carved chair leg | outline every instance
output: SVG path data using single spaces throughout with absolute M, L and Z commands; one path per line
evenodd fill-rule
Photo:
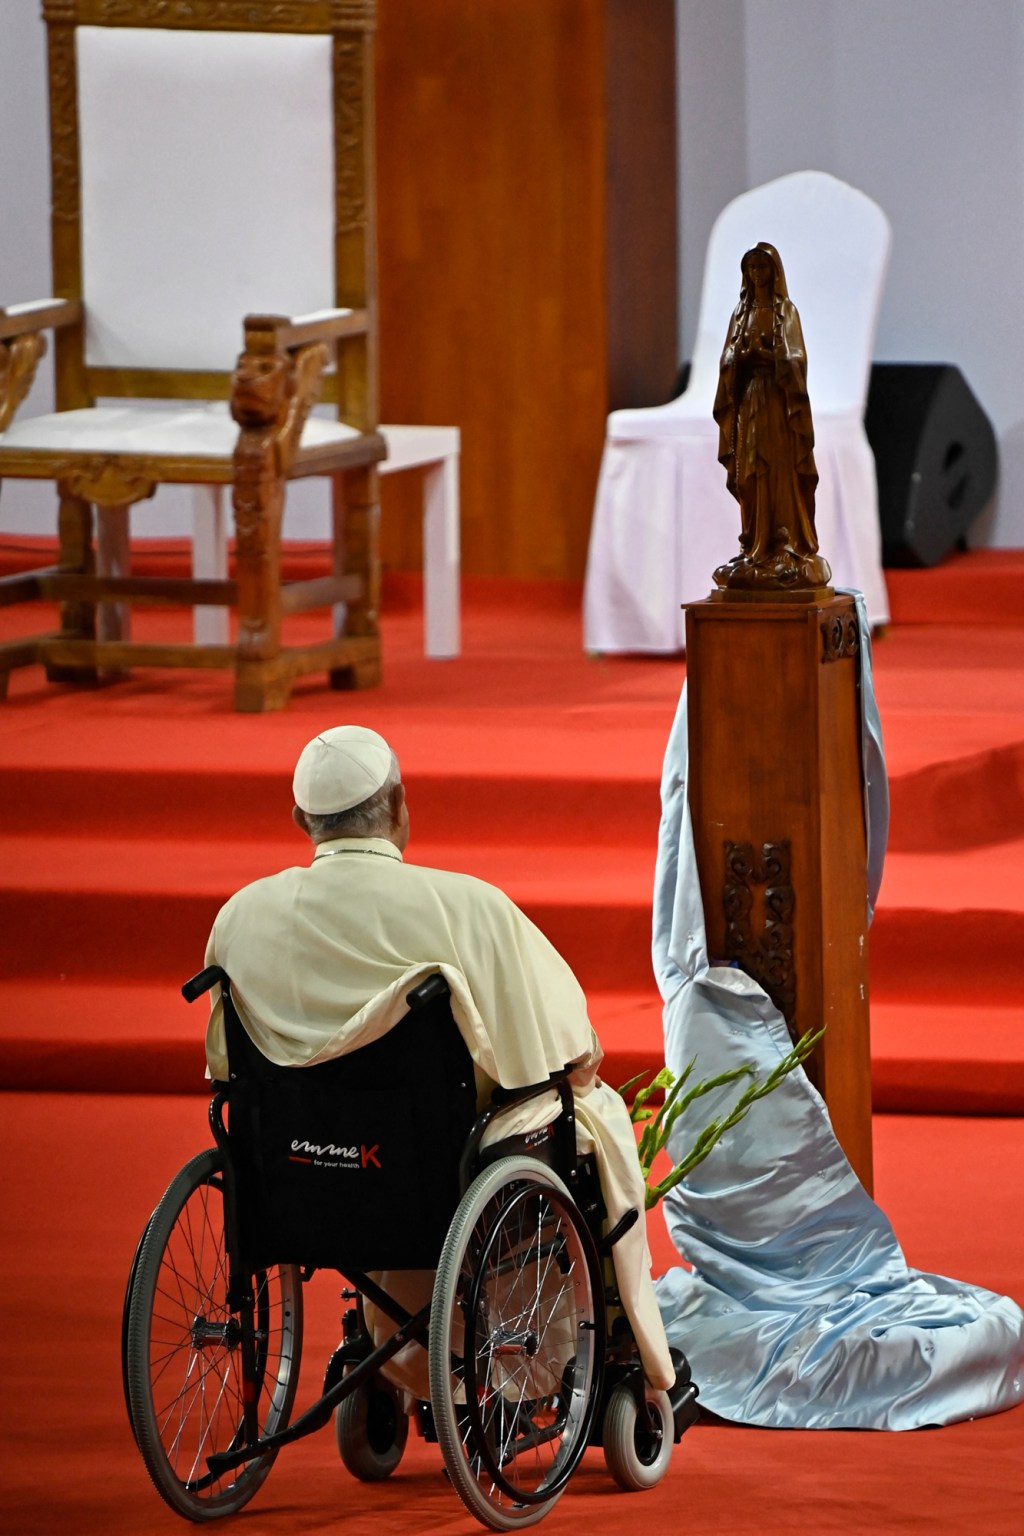
M 381 679 L 381 664 L 379 655 L 330 670 L 328 675 L 331 688 L 338 690 L 360 690 L 379 686 Z
M 370 466 L 334 476 L 332 485 L 333 536 L 332 557 L 334 576 L 355 575 L 362 579 L 361 594 L 347 605 L 338 605 L 334 612 L 335 635 L 374 638 L 379 634 L 378 621 L 380 588 L 378 475 L 375 467 Z M 378 648 L 374 654 L 329 671 L 329 682 L 333 689 L 363 689 L 378 686 L 382 677 Z
M 380 514 L 377 470 L 373 465 L 334 476 L 332 485 L 333 519 L 333 573 L 337 576 L 357 574 L 363 581 L 363 592 L 336 616 L 336 633 L 355 636 L 375 636 L 379 633 L 378 624 L 380 589 L 379 529 Z
M 130 575 L 130 545 L 129 522 L 130 508 L 128 504 L 96 506 L 96 570 L 99 577 L 121 578 Z M 126 641 L 130 639 L 131 623 L 131 607 L 125 600 L 101 600 L 97 607 L 96 624 L 97 636 L 100 641 Z M 100 668 L 100 674 L 103 679 L 127 675 L 127 668 Z
M 251 463 L 237 461 L 233 501 L 235 514 L 238 629 L 236 660 L 235 708 L 245 713 L 284 707 L 290 691 L 291 675 L 281 664 L 281 596 L 280 539 L 284 492 L 284 479 L 270 469 L 268 454 Z
M 291 693 L 292 673 L 283 666 L 274 667 L 271 663 L 244 663 L 239 661 L 236 670 L 234 701 L 236 711 L 246 713 L 261 713 L 283 709 L 287 704 Z
M 58 483 L 59 513 L 58 522 L 59 544 L 59 565 L 62 572 L 93 576 L 95 569 L 95 552 L 93 540 L 93 509 L 90 502 L 75 493 L 65 483 Z M 83 599 L 62 602 L 60 606 L 61 639 L 91 640 L 96 638 L 96 604 Z M 47 678 L 53 682 L 94 683 L 99 679 L 95 666 L 58 664 L 48 660 L 44 649 L 43 658 Z
M 194 579 L 228 579 L 228 548 L 223 487 L 216 484 L 192 486 L 192 572 Z M 193 639 L 196 644 L 225 645 L 230 642 L 230 608 L 201 605 L 193 609 Z

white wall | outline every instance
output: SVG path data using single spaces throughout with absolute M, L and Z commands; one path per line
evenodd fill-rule
M 1024 325 L 1018 268 L 1024 248 L 1024 2 L 1018 0 L 729 0 L 679 0 L 681 278 L 681 356 L 692 346 L 707 236 L 717 211 L 741 190 L 791 170 L 810 166 L 831 171 L 865 190 L 884 206 L 894 228 L 893 256 L 875 353 L 881 359 L 957 363 L 991 418 L 1000 440 L 1001 482 L 995 506 L 972 530 L 973 540 L 1024 547 Z M 49 290 L 48 174 L 44 28 L 33 0 L 0 0 L 0 303 L 42 297 Z M 0 492 L 0 530 L 54 529 L 52 489 L 9 481 Z M 45 409 L 52 396 L 46 361 L 25 409 Z M 151 503 L 136 520 L 140 532 L 155 531 L 163 515 Z
M 711 226 L 723 206 L 750 186 L 747 164 L 745 24 L 744 0 L 677 0 L 678 141 L 680 233 L 680 359 L 691 357 L 698 316 L 705 251 Z
M 1024 246 L 1024 4 L 1019 0 L 737 0 L 709 7 L 706 0 L 678 0 L 681 90 L 693 99 L 681 102 L 683 265 L 706 241 L 714 211 L 736 194 L 736 136 L 742 135 L 746 187 L 804 167 L 827 170 L 864 190 L 884 207 L 893 226 L 893 252 L 875 352 L 879 361 L 947 361 L 960 367 L 996 429 L 1000 442 L 1000 487 L 994 504 L 971 529 L 971 541 L 1024 546 L 1024 371 L 1019 353 L 1024 332 L 1018 265 Z M 693 268 L 683 276 L 683 346 L 691 344 L 696 318 Z M 743 98 L 723 135 L 721 89 L 743 76 Z M 723 78 L 701 58 L 714 28 L 717 56 L 726 60 Z M 714 144 L 724 138 L 724 155 L 717 163 Z M 701 227 L 687 229 L 687 208 Z

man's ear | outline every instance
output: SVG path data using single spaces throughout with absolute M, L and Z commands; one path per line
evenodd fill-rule
M 292 818 L 297 827 L 308 836 L 309 835 L 309 826 L 306 815 L 302 809 L 297 805 L 293 805 L 292 812 Z
M 397 826 L 401 816 L 402 809 L 406 801 L 404 783 L 400 782 L 393 787 L 391 794 L 391 811 L 392 825 Z

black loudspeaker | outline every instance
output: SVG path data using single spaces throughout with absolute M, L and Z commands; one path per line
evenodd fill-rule
M 876 364 L 872 367 L 865 419 L 866 432 L 876 460 L 884 567 L 930 566 L 938 563 L 963 539 L 970 521 L 984 506 L 994 490 L 997 473 L 997 445 L 992 425 L 958 368 L 942 364 Z

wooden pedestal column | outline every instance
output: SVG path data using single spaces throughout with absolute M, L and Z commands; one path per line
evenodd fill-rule
M 866 1188 L 872 1188 L 871 1100 L 867 944 L 866 858 L 860 744 L 858 633 L 853 599 L 827 596 L 812 602 L 741 601 L 730 597 L 690 605 L 686 618 L 690 774 L 689 793 L 709 952 L 713 960 L 735 960 L 762 984 L 786 1017 L 794 1039 L 807 1030 L 827 1026 L 807 1070 L 826 1100 L 837 1137 Z

